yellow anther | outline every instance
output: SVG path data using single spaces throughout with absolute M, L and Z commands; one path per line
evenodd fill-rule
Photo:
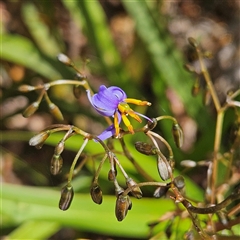
M 134 132 L 133 127 L 125 114 L 123 114 L 122 117 L 124 123 L 127 127 L 130 133 L 131 131 L 132 135 Z
M 136 120 L 141 123 L 142 121 L 138 115 L 134 113 L 135 112 L 131 110 L 131 111 L 128 112 L 128 114 Z
M 121 113 L 129 113 L 127 112 L 131 110 L 130 106 L 126 103 L 124 102 L 122 102 L 118 104 L 118 108 Z
M 127 98 L 123 100 L 127 103 L 130 103 L 142 106 L 151 106 L 151 103 L 147 101 L 143 101 L 136 99 L 131 98 Z
M 119 126 L 118 117 L 117 110 L 114 115 L 114 123 L 115 131 L 116 129 L 115 135 L 118 136 L 120 131 Z

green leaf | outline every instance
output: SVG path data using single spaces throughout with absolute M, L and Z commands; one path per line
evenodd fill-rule
M 2 205 L 1 214 L 4 218 L 8 217 L 17 225 L 33 221 L 32 225 L 39 223 L 44 224 L 51 223 L 57 229 L 58 226 L 72 227 L 79 230 L 124 237 L 146 238 L 148 236 L 149 230 L 147 223 L 156 219 L 167 211 L 175 209 L 174 203 L 170 200 L 149 199 L 145 198 L 138 200 L 132 198 L 133 203 L 133 207 L 131 211 L 129 211 L 127 217 L 120 223 L 116 220 L 114 212 L 116 198 L 113 196 L 104 196 L 102 205 L 97 205 L 92 202 L 89 194 L 82 194 L 76 193 L 71 206 L 67 211 L 62 211 L 58 209 L 58 203 L 60 195 L 60 191 L 51 190 L 44 188 L 29 187 L 7 184 L 3 184 L 2 189 Z M 15 239 L 20 239 L 16 229 L 16 233 L 12 233 Z M 27 236 L 31 239 L 34 234 L 32 231 L 32 236 Z M 27 233 L 19 231 L 22 234 Z
M 2 59 L 24 66 L 36 72 L 49 79 L 56 79 L 61 77 L 61 74 L 51 66 L 51 64 L 47 61 L 30 40 L 22 36 L 18 35 L 1 35 L 1 44 L 2 42 L 1 55 Z
M 59 45 L 53 35 L 53 30 L 52 28 L 50 32 L 50 28 L 43 22 L 43 18 L 41 18 L 40 13 L 34 4 L 29 2 L 25 2 L 22 7 L 22 14 L 24 21 L 36 43 L 41 50 L 43 52 L 47 55 L 56 57 L 55 56 L 59 53 L 64 51 L 62 50 L 61 50 Z
M 37 220 L 29 220 L 31 221 L 26 221 L 21 224 L 21 225 L 8 235 L 8 239 L 10 240 L 21 239 L 39 239 L 37 240 L 43 239 L 47 239 L 50 237 L 60 229 L 60 225 L 56 222 Z
M 163 81 L 167 84 L 165 85 L 172 87 L 178 93 L 181 98 L 183 102 L 187 107 L 187 111 L 193 116 L 196 116 L 198 107 L 196 106 L 200 102 L 196 102 L 196 104 L 192 105 L 192 99 L 190 94 L 191 90 L 192 80 L 191 76 L 183 69 L 183 65 L 184 61 L 182 56 L 171 39 L 169 34 L 160 19 L 156 19 L 154 13 L 148 6 L 147 1 L 144 0 L 140 1 L 133 1 L 123 0 L 123 4 L 128 12 L 134 20 L 136 24 L 136 30 L 139 36 L 144 43 L 154 65 L 158 73 L 158 82 Z M 153 84 L 153 89 L 155 93 L 156 97 L 159 96 L 159 84 L 155 81 Z M 161 79 L 159 79 L 160 75 Z
M 121 87 L 125 83 L 129 81 L 129 78 L 121 62 L 121 58 L 119 53 L 116 48 L 110 32 L 106 17 L 101 5 L 98 1 L 87 1 L 89 0 L 73 1 L 63 0 L 64 5 L 72 14 L 75 21 L 79 28 L 83 28 L 91 44 L 94 49 L 97 56 L 97 61 L 101 63 L 101 73 L 106 74 L 108 79 L 111 84 L 116 84 Z

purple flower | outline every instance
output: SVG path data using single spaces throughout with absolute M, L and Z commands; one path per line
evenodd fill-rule
M 150 121 L 152 121 L 151 119 L 143 115 L 132 110 L 128 104 L 128 103 L 132 103 L 137 105 L 146 106 L 150 106 L 151 104 L 150 102 L 138 100 L 136 99 L 128 98 L 125 92 L 121 88 L 114 86 L 108 88 L 104 85 L 100 85 L 99 92 L 91 96 L 90 90 L 87 90 L 87 94 L 90 102 L 97 112 L 106 117 L 113 117 L 115 122 L 102 132 L 98 137 L 102 140 L 104 140 L 114 135 L 117 137 L 120 130 L 119 125 L 122 119 L 129 131 L 129 132 L 134 133 L 133 127 L 127 117 L 128 115 L 132 117 L 139 122 L 143 122 L 142 121 L 139 116 L 143 117 Z

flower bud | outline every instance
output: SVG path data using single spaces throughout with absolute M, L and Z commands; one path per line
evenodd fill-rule
M 138 141 L 138 142 L 135 143 L 135 147 L 137 151 L 143 154 L 148 155 L 156 155 L 157 153 L 157 148 L 150 144 Z
M 200 83 L 198 77 L 195 81 L 194 85 L 193 85 L 192 89 L 191 93 L 192 91 L 192 96 L 195 96 L 193 97 L 197 96 L 197 95 L 200 91 Z
M 34 102 L 28 106 L 25 110 L 22 115 L 24 115 L 22 116 L 26 118 L 28 117 L 35 113 L 39 106 L 39 102 Z
M 50 171 L 52 175 L 56 175 L 60 173 L 62 169 L 63 164 L 63 160 L 61 156 L 62 155 L 58 155 L 54 154 L 51 160 L 51 162 Z
M 155 191 L 153 195 L 155 198 L 160 198 L 166 195 L 167 191 L 169 190 L 169 186 L 162 186 L 158 187 Z
M 205 88 L 204 94 L 203 103 L 205 106 L 209 106 L 209 105 L 211 101 L 211 94 L 208 88 L 206 90 Z
M 108 180 L 110 181 L 114 181 L 117 175 L 117 171 L 113 171 L 111 168 L 108 173 Z
M 194 161 L 190 160 L 184 160 L 182 161 L 181 161 L 180 165 L 184 167 L 189 167 L 190 168 L 198 166 L 196 165 L 198 164 Z
M 64 211 L 68 209 L 70 207 L 74 194 L 73 187 L 70 185 L 66 185 L 66 186 L 62 188 L 61 193 L 61 197 L 59 203 L 59 208 Z
M 139 199 L 142 198 L 142 192 L 140 188 L 138 186 L 134 187 L 137 183 L 131 178 L 128 178 L 126 182 L 127 186 L 130 188 L 132 188 L 131 192 L 133 196 Z
M 173 124 L 172 128 L 172 132 L 174 139 L 175 143 L 178 148 L 182 147 L 183 143 L 183 132 L 180 126 L 178 126 L 180 125 L 176 123 L 174 124 Z
M 83 92 L 82 86 L 80 85 L 74 85 L 73 88 L 73 93 L 76 99 L 79 99 L 81 95 Z
M 22 85 L 18 87 L 18 90 L 21 92 L 28 92 L 32 91 L 36 89 L 34 86 L 28 85 Z
M 193 47 L 196 48 L 198 47 L 198 43 L 197 42 L 194 38 L 190 37 L 188 39 L 189 44 Z
M 91 195 L 92 200 L 96 203 L 99 204 L 103 203 L 102 202 L 102 192 L 100 187 L 97 183 L 93 183 L 91 187 L 90 193 Z
M 73 64 L 70 58 L 64 54 L 61 53 L 57 55 L 57 59 L 61 62 L 67 66 L 72 66 Z
M 55 148 L 54 153 L 55 155 L 59 155 L 63 152 L 65 145 L 65 143 L 62 139 L 57 145 Z
M 64 119 L 62 114 L 60 110 L 54 103 L 51 103 L 47 106 L 49 106 L 50 112 L 58 121 L 63 121 Z
M 183 177 L 182 176 L 178 176 L 174 178 L 173 182 L 176 187 L 180 190 L 184 188 L 185 186 L 185 182 Z
M 193 66 L 189 64 L 185 64 L 184 66 L 187 71 L 192 72 L 196 72 L 194 66 Z
M 170 166 L 167 166 L 168 162 L 163 160 L 159 155 L 158 157 L 158 163 L 157 161 L 158 171 L 160 176 L 163 181 L 165 181 L 170 178 L 169 170 Z
M 132 206 L 132 205 L 131 201 L 128 195 L 123 195 L 121 194 L 117 197 L 115 209 L 115 214 L 118 221 L 122 221 L 126 216 L 129 209 L 130 210 Z
M 42 132 L 41 132 L 34 136 L 29 140 L 29 145 L 32 146 L 36 146 L 36 147 L 43 144 L 50 135 L 50 131 L 44 131 Z
M 152 120 L 151 118 L 152 122 L 150 121 L 149 120 L 147 124 L 148 126 L 148 130 L 151 130 L 155 128 L 157 124 L 157 122 L 156 118 L 152 118 Z

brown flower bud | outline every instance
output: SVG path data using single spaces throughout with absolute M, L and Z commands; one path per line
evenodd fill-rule
M 82 86 L 80 85 L 74 85 L 73 88 L 73 93 L 76 99 L 79 99 L 81 95 L 83 92 Z
M 50 113 L 59 121 L 63 121 L 64 119 L 62 114 L 60 110 L 54 103 L 51 103 L 47 106 L 49 106 Z
M 73 187 L 70 185 L 66 185 L 66 186 L 62 188 L 61 193 L 61 197 L 59 203 L 59 208 L 64 211 L 68 209 L 70 207 L 74 194 Z
M 203 103 L 205 106 L 209 106 L 209 105 L 211 101 L 211 94 L 208 88 L 207 87 L 204 91 L 204 94 Z
M 157 148 L 150 144 L 138 141 L 138 142 L 135 143 L 135 147 L 137 151 L 143 154 L 148 155 L 156 155 L 157 153 Z
M 167 191 L 169 190 L 169 186 L 162 186 L 158 187 L 155 191 L 153 195 L 155 198 L 160 198 L 166 195 Z
M 102 192 L 100 187 L 97 183 L 93 183 L 91 187 L 90 193 L 91 195 L 92 200 L 96 203 L 99 204 L 103 203 L 102 202 Z
M 195 70 L 194 66 L 193 66 L 189 64 L 185 64 L 184 66 L 187 71 L 191 72 L 195 72 Z
M 32 91 L 36 89 L 34 86 L 28 85 L 22 85 L 18 87 L 18 90 L 21 92 L 28 92 Z
M 25 110 L 22 115 L 24 115 L 22 116 L 26 118 L 28 117 L 35 113 L 39 106 L 39 102 L 34 102 L 28 106 Z
M 142 198 L 142 192 L 140 188 L 141 187 L 135 186 L 137 187 L 133 187 L 137 184 L 132 178 L 128 178 L 126 182 L 126 183 L 129 188 L 132 188 L 131 192 L 133 196 L 139 199 Z
M 160 176 L 163 181 L 165 181 L 170 178 L 170 176 L 169 172 L 170 166 L 167 166 L 168 162 L 163 160 L 159 155 L 158 158 L 158 163 L 157 161 L 158 171 Z
M 196 165 L 198 164 L 194 161 L 190 160 L 184 160 L 182 161 L 181 161 L 180 165 L 184 167 L 189 167 L 190 168 L 198 166 Z
M 179 148 L 181 148 L 183 144 L 183 132 L 180 126 L 178 126 L 180 125 L 176 123 L 174 124 L 173 124 L 172 128 L 172 132 L 176 146 Z
M 173 182 L 176 187 L 180 190 L 184 188 L 185 186 L 185 182 L 183 177 L 182 176 L 178 176 L 174 178 Z
M 196 48 L 198 47 L 198 43 L 197 42 L 194 38 L 190 37 L 188 39 L 189 44 L 193 47 Z
M 115 209 L 115 214 L 118 221 L 122 221 L 126 216 L 129 209 L 130 210 L 132 206 L 132 205 L 131 201 L 128 195 L 123 195 L 121 194 L 117 197 Z
M 60 155 L 64 149 L 65 145 L 65 143 L 62 139 L 57 145 L 55 148 L 54 153 L 56 155 Z
M 148 126 L 148 130 L 151 130 L 155 128 L 157 124 L 157 122 L 156 118 L 152 118 L 152 120 L 151 118 L 152 122 L 150 121 L 149 120 L 147 124 Z
M 29 145 L 32 146 L 36 146 L 36 147 L 40 145 L 42 146 L 42 145 L 50 135 L 50 131 L 44 131 L 42 132 L 41 132 L 34 136 L 29 140 Z
M 73 64 L 70 58 L 64 54 L 61 53 L 57 55 L 57 59 L 61 62 L 67 66 L 72 66 Z
M 58 155 L 54 154 L 51 160 L 51 164 L 50 169 L 51 174 L 56 175 L 60 173 L 62 169 L 63 164 L 63 160 L 61 156 L 62 155 Z
M 110 169 L 108 173 L 108 180 L 110 181 L 114 181 L 117 175 L 117 171 L 115 171 L 111 169 Z
M 197 96 L 197 95 L 200 91 L 200 83 L 198 78 L 197 78 L 194 83 L 194 84 L 192 88 L 192 96 L 195 96 L 193 97 Z

